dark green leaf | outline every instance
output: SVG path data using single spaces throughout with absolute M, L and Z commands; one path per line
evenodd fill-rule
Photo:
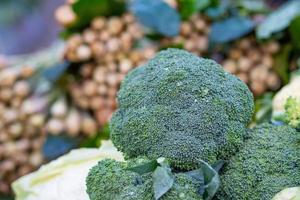
M 46 160 L 50 161 L 64 154 L 65 154 L 71 150 L 78 147 L 79 142 L 78 139 L 64 135 L 54 136 L 49 135 L 46 139 L 46 140 L 43 146 L 43 154 Z
M 175 36 L 179 33 L 180 23 L 180 17 L 176 10 L 170 6 L 162 0 L 132 0 L 130 4 L 130 9 L 141 23 L 147 27 L 154 30 L 154 31 L 164 35 L 167 36 Z
M 159 165 L 156 160 L 155 161 L 151 161 L 147 163 L 133 167 L 129 168 L 127 168 L 127 170 L 135 172 L 141 175 L 147 173 L 155 171 L 155 170 Z
M 71 64 L 67 61 L 60 63 L 55 65 L 51 67 L 45 68 L 42 73 L 43 77 L 45 77 L 48 81 L 53 82 L 54 82 L 60 78 L 63 73 L 67 70 L 70 65 Z
M 201 168 L 191 171 L 184 173 L 187 175 L 191 177 L 200 183 L 200 187 L 198 191 L 199 195 L 203 197 L 204 200 L 208 200 L 212 199 L 218 190 L 220 186 L 220 181 L 218 173 L 214 168 L 207 163 L 203 161 L 200 161 L 202 164 Z M 223 161 L 218 161 L 213 165 L 217 170 L 221 169 L 225 162 Z
M 277 10 L 272 13 L 265 19 L 263 23 L 260 24 L 257 28 L 256 34 L 259 39 L 264 39 L 269 38 L 272 34 L 283 30 L 289 26 L 293 19 L 299 15 L 300 13 L 300 2 L 299 0 L 295 0 L 293 1 L 289 1 L 282 6 Z
M 205 187 L 205 191 L 203 196 L 204 198 L 204 200 L 208 200 L 212 199 L 218 190 L 220 186 L 220 179 L 218 173 L 207 163 L 203 161 L 201 161 L 203 164 L 201 168 L 202 171 L 204 176 Z
M 292 48 L 291 44 L 285 44 L 287 45 L 283 46 L 280 52 L 274 56 L 274 63 L 273 68 L 276 73 L 277 73 L 285 85 L 286 84 L 287 84 L 289 80 L 289 59 L 290 53 L 292 49 Z
M 260 0 L 240 0 L 239 2 L 240 6 L 247 10 L 247 11 L 254 12 L 265 12 L 267 9 L 265 2 Z
M 204 185 L 204 176 L 202 171 L 198 169 L 196 170 L 194 170 L 186 172 L 185 174 L 191 177 L 200 182 L 203 182 Z
M 293 45 L 297 48 L 300 49 L 300 16 L 296 17 L 291 23 L 289 29 L 289 31 L 291 35 L 293 41 Z
M 239 16 L 235 17 L 233 17 L 226 19 L 222 21 L 216 22 L 212 25 L 211 30 L 210 37 L 210 41 L 216 43 L 223 43 L 231 41 L 239 38 L 249 33 L 253 30 L 255 25 L 253 21 L 250 18 Z
M 125 10 L 126 6 L 124 0 L 77 0 L 72 6 L 73 9 L 76 14 L 77 18 L 77 20 L 75 24 L 70 28 L 75 29 L 80 29 L 84 28 L 90 24 L 91 20 L 97 16 L 105 16 L 118 15 L 122 14 Z
M 158 166 L 154 172 L 153 175 L 153 181 L 154 195 L 156 200 L 157 200 L 160 198 L 171 189 L 174 183 L 174 178 L 171 172 L 171 169 L 166 167 L 162 167 Z
M 101 129 L 101 131 L 94 136 L 90 137 L 87 138 L 82 141 L 80 146 L 86 148 L 97 148 L 101 145 L 101 141 L 104 140 L 108 140 L 109 138 L 110 133 L 109 132 L 109 127 L 110 126 L 106 125 Z
M 195 13 L 199 11 L 204 9 L 205 8 L 210 4 L 210 0 L 180 0 L 178 1 L 179 5 L 179 12 L 181 16 L 184 20 L 186 20 Z
M 210 18 L 215 19 L 222 17 L 226 12 L 228 10 L 229 6 L 230 5 L 229 0 L 213 1 L 211 0 L 210 7 L 205 10 L 205 14 L 209 16 Z
M 272 105 L 273 93 L 271 93 L 269 92 L 260 97 L 261 98 L 256 99 L 255 104 L 255 122 L 256 124 L 260 124 L 266 122 L 270 122 L 272 115 Z
M 15 199 L 12 195 L 8 195 L 0 194 L 0 200 L 14 200 Z

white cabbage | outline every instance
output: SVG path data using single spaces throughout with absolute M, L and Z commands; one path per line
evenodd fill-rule
M 85 180 L 90 168 L 97 164 L 98 161 L 107 158 L 111 158 L 120 161 L 124 161 L 122 153 L 118 152 L 117 150 L 110 141 L 104 141 L 99 149 L 92 149 L 84 148 L 73 150 L 69 153 L 41 167 L 40 169 L 15 181 L 12 185 L 13 190 L 16 196 L 16 200 L 90 200 L 86 192 L 86 187 Z
M 300 187 L 291 187 L 293 188 L 288 188 L 283 190 L 276 195 L 275 196 L 272 200 L 300 200 Z

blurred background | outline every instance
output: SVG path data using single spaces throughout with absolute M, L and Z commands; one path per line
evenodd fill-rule
M 256 112 L 252 125 L 271 120 L 273 96 L 297 74 L 300 63 L 300 1 L 294 0 L 144 0 L 24 0 L 0 0 L 0 199 L 13 199 L 10 184 L 18 178 L 35 170 L 44 164 L 78 147 L 100 147 L 102 139 L 109 138 L 109 130 L 107 124 L 111 115 L 117 107 L 116 95 L 122 80 L 130 70 L 146 62 L 155 55 L 157 51 L 171 47 L 185 49 L 201 57 L 210 58 L 221 64 L 225 70 L 236 75 L 248 85 L 255 97 Z

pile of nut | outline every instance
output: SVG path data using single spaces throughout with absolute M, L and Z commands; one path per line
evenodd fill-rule
M 0 64 L 0 128 L 0 193 L 8 193 L 10 190 L 10 183 L 17 178 L 34 170 L 42 164 L 44 160 L 41 151 L 45 136 L 45 132 L 43 130 L 45 118 L 43 110 L 48 102 L 41 97 L 34 96 L 33 91 L 28 78 L 32 76 L 34 72 L 33 68 L 25 66 L 20 69 L 16 68 L 6 67 L 4 63 Z
M 222 64 L 225 70 L 236 75 L 248 85 L 255 96 L 258 96 L 269 90 L 275 90 L 279 88 L 281 84 L 280 79 L 273 69 L 274 61 L 274 54 L 278 53 L 280 47 L 278 42 L 274 41 L 270 41 L 266 43 L 258 44 L 254 37 L 248 37 L 240 40 L 235 43 L 229 51 L 229 54 L 226 58 L 221 64 Z
M 64 97 L 59 97 L 51 106 L 49 112 L 49 116 L 45 125 L 46 133 L 53 135 L 65 134 L 72 137 L 82 136 L 86 137 L 93 136 L 97 133 L 99 127 L 95 119 L 87 112 L 81 111 L 77 107 L 73 105 L 68 103 Z
M 209 39 L 210 25 L 209 21 L 207 18 L 200 14 L 195 14 L 187 21 L 183 21 L 180 28 L 180 33 L 178 36 L 171 38 L 165 38 L 161 40 L 161 44 L 163 47 L 166 46 L 180 46 L 185 49 L 199 56 L 202 56 L 207 52 Z
M 116 95 L 121 82 L 127 73 L 135 67 L 145 62 L 153 56 L 158 49 L 153 45 L 147 45 L 141 49 L 136 47 L 137 42 L 145 36 L 142 29 L 131 13 L 126 13 L 121 16 L 101 17 L 97 17 L 91 21 L 90 26 L 80 33 L 76 33 L 70 36 L 66 43 L 65 58 L 74 63 L 80 63 L 77 80 L 70 84 L 70 90 L 71 98 L 75 106 L 85 111 L 91 111 L 94 117 L 97 121 L 97 127 L 101 127 L 107 123 L 111 115 L 117 106 Z M 57 19 L 61 24 L 67 26 L 65 21 L 67 14 L 71 12 L 67 10 L 69 5 L 64 5 L 60 12 L 57 12 Z

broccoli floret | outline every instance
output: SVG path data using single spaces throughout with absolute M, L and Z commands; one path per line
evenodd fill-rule
M 297 100 L 299 99 L 289 97 L 286 102 L 285 107 L 285 111 L 284 118 L 287 123 L 291 126 L 297 129 L 300 129 L 300 100 Z
M 113 142 L 118 149 L 124 153 L 127 158 L 133 158 L 143 154 L 152 159 L 159 157 L 166 157 L 170 162 L 171 166 L 186 170 L 199 167 L 199 159 L 212 163 L 219 159 L 226 159 L 235 152 L 243 142 L 246 126 L 251 119 L 253 112 L 253 97 L 247 86 L 235 76 L 224 71 L 222 67 L 212 60 L 200 58 L 183 50 L 169 49 L 159 53 L 146 64 L 130 72 L 122 83 L 118 96 L 119 109 L 114 114 L 110 123 L 111 137 Z
M 250 131 L 250 138 L 244 144 L 242 149 L 231 159 L 221 175 L 221 188 L 216 199 L 221 200 L 270 200 L 277 193 L 286 188 L 300 185 L 300 135 L 292 128 L 288 126 L 275 126 L 268 124 L 264 124 Z
M 98 164 L 91 169 L 86 180 L 87 192 L 91 200 L 150 200 L 155 199 L 154 196 L 152 172 L 141 175 L 128 169 L 150 161 L 144 158 L 143 158 L 138 158 L 124 162 L 119 162 L 114 160 L 108 159 L 100 161 Z M 177 173 L 175 176 L 175 181 L 173 187 L 159 199 L 163 200 L 202 200 L 201 196 L 198 192 L 201 183 L 197 180 L 183 173 Z

